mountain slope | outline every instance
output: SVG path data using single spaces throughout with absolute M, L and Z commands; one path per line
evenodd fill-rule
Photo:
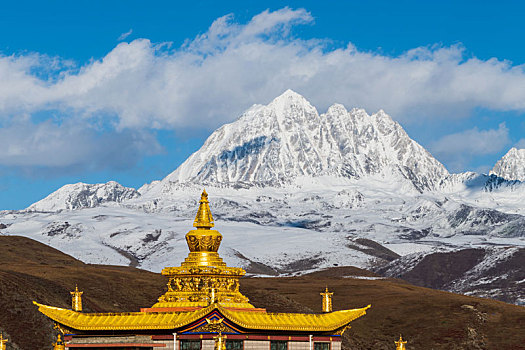
M 490 173 L 499 176 L 508 180 L 517 180 L 525 182 L 525 149 L 511 148 L 495 165 Z
M 524 340 L 522 324 L 525 313 L 524 308 L 495 301 L 448 293 L 415 286 L 400 280 L 380 278 L 369 272 L 353 268 L 335 268 L 299 277 L 275 278 L 243 278 L 240 282 L 240 289 L 256 307 L 266 308 L 270 312 L 321 312 L 321 298 L 318 293 L 327 286 L 334 293 L 334 310 L 372 305 L 366 316 L 356 320 L 343 336 L 343 350 L 392 349 L 393 342 L 401 332 L 408 341 L 409 349 L 523 349 Z M 0 246 L 5 248 L 0 258 L 0 329 L 9 335 L 8 350 L 15 344 L 19 350 L 50 349 L 54 336 L 53 323 L 41 314 L 33 304 L 33 300 L 50 305 L 66 308 L 71 306 L 70 291 L 77 285 L 83 292 L 83 305 L 85 312 L 132 312 L 152 305 L 161 294 L 165 292 L 166 276 L 128 267 L 87 265 L 52 248 L 26 238 L 0 236 Z M 178 265 L 178 261 L 171 261 L 170 266 Z
M 489 248 L 471 248 L 450 252 L 441 252 L 429 254 L 413 254 L 399 258 L 380 268 L 375 271 L 387 277 L 401 278 L 414 284 L 430 288 L 445 290 L 476 296 L 488 296 L 492 298 L 524 306 L 525 302 L 523 291 L 525 280 L 525 272 L 523 268 L 525 261 L 525 248 L 511 247 L 491 247 Z
M 330 107 L 326 113 L 319 115 L 316 109 L 302 96 L 289 90 L 266 106 L 256 105 L 249 109 L 236 121 L 219 128 L 207 139 L 202 148 L 191 156 L 175 171 L 162 181 L 163 185 L 167 183 L 237 184 L 242 183 L 250 185 L 280 185 L 288 183 L 300 176 L 316 177 L 326 175 L 355 179 L 368 175 L 383 173 L 389 174 L 398 173 L 411 182 L 419 191 L 432 189 L 449 172 L 422 147 L 410 138 L 399 124 L 382 111 L 369 116 L 363 109 L 346 110 L 342 105 L 336 104 Z

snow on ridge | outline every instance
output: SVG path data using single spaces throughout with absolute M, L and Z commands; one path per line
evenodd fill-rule
M 520 181 L 525 182 L 525 149 L 518 149 L 513 147 L 498 161 L 490 172 L 492 174 L 499 176 L 508 180 L 516 180 Z
M 82 208 L 90 208 L 95 207 L 103 203 L 112 202 L 121 202 L 125 200 L 135 198 L 140 196 L 139 192 L 133 188 L 125 187 L 114 181 L 109 181 L 108 183 L 88 184 L 80 182 L 75 184 L 69 184 L 62 187 L 41 200 L 29 206 L 26 210 L 31 211 L 49 211 L 72 210 Z

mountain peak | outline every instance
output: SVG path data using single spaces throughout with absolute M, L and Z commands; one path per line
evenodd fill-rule
M 314 108 L 305 97 L 294 91 L 289 89 L 274 99 L 267 107 L 273 108 L 277 110 L 286 110 L 295 107 L 310 109 Z
M 273 100 L 276 101 L 274 100 L 284 99 L 298 99 L 307 100 L 302 95 L 298 93 L 291 89 L 288 89 L 285 91 L 280 95 Z
M 179 168 L 164 179 L 162 183 L 169 186 L 169 182 L 232 185 L 281 185 L 292 182 L 295 178 L 305 176 L 309 177 L 330 176 L 353 179 L 376 174 L 399 174 L 413 184 L 418 190 L 431 189 L 449 172 L 422 147 L 410 138 L 403 129 L 382 111 L 371 116 L 361 109 L 352 109 L 349 113 L 343 105 L 335 104 L 322 116 L 304 97 L 292 90 L 287 90 L 267 105 L 249 109 L 237 120 L 218 129 L 207 139 L 202 148 L 187 159 Z
M 514 180 L 525 181 L 525 149 L 520 149 L 513 147 L 496 163 L 494 167 L 490 172 L 490 173 L 509 180 Z

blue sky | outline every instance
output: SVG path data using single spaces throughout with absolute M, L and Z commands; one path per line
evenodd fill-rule
M 517 1 L 435 1 L 290 1 L 185 2 L 161 1 L 22 1 L 0 3 L 0 209 L 22 209 L 65 184 L 81 181 L 90 183 L 114 180 L 133 187 L 164 177 L 200 146 L 213 129 L 232 120 L 254 103 L 267 103 L 289 87 L 306 96 L 322 113 L 333 102 L 343 103 L 347 108 L 364 106 L 370 114 L 381 108 L 402 124 L 410 136 L 427 148 L 453 172 L 469 170 L 486 171 L 512 146 L 525 147 L 525 48 L 523 44 L 525 5 Z

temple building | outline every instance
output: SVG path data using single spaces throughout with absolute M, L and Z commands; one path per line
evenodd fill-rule
M 255 308 L 239 290 L 239 280 L 246 273 L 242 268 L 228 267 L 217 252 L 223 235 L 212 229 L 214 225 L 207 194 L 203 191 L 194 225 L 195 229 L 187 233 L 186 238 L 190 253 L 180 267 L 165 267 L 161 273 L 168 277 L 167 290 L 152 307 L 143 308 L 138 312 L 112 313 L 82 313 L 81 292 L 76 288 L 72 295 L 72 310 L 44 305 L 35 302 L 40 312 L 52 319 L 62 335 L 55 345 L 57 349 L 125 349 L 212 350 L 341 350 L 341 336 L 353 320 L 365 315 L 369 306 L 358 309 L 332 311 L 332 294 L 327 289 L 323 294 L 323 312 L 316 314 L 290 313 L 271 313 L 261 308 Z

